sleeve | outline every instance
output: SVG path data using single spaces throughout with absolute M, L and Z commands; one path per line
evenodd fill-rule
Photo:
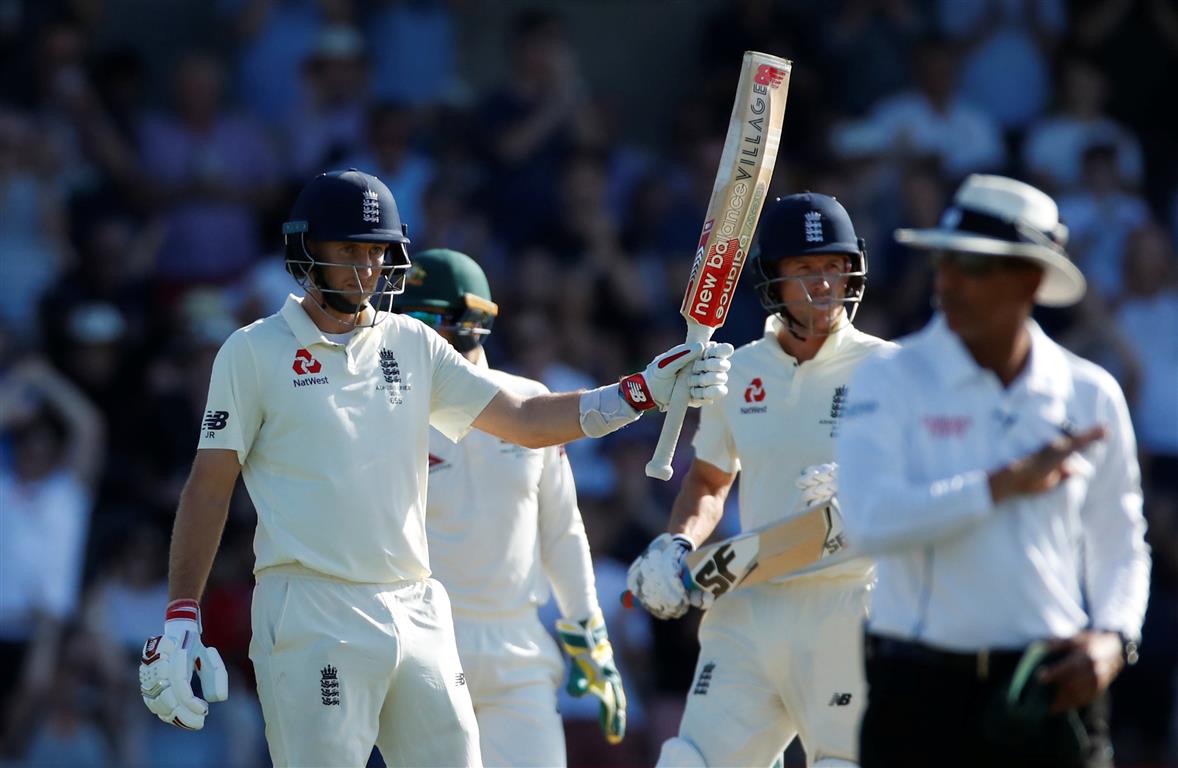
M 728 473 L 739 472 L 740 464 L 734 440 L 720 401 L 701 407 L 699 425 L 692 442 L 695 453 L 695 458 L 706 462 Z
M 914 426 L 906 405 L 912 400 L 914 387 L 905 388 L 897 378 L 898 363 L 892 353 L 878 353 L 860 365 L 850 381 L 847 403 L 836 444 L 836 460 L 839 466 L 839 497 L 847 536 L 855 546 L 873 554 L 931 543 L 952 535 L 990 514 L 993 508 L 986 472 L 979 469 L 928 482 L 913 482 L 910 477 L 908 456 L 914 437 L 910 434 Z
M 540 480 L 538 505 L 541 558 L 545 573 L 551 584 L 563 617 L 577 622 L 594 614 L 599 609 L 591 555 L 582 519 L 578 507 L 573 474 L 563 446 L 552 446 L 544 449 L 544 464 Z
M 237 451 L 239 463 L 244 465 L 263 421 L 263 407 L 258 375 L 258 365 L 246 334 L 239 330 L 229 337 L 216 356 L 213 366 L 206 409 L 202 419 L 198 449 L 228 449 Z
M 422 326 L 433 365 L 431 380 L 430 411 L 430 424 L 455 443 L 462 439 L 470 430 L 473 422 L 499 391 L 499 387 L 487 374 L 461 356 L 433 330 Z
M 1102 395 L 1097 417 L 1106 428 L 1102 459 L 1096 463 L 1080 513 L 1083 520 L 1085 579 L 1092 626 L 1102 629 L 1120 631 L 1139 638 L 1148 599 L 1150 574 L 1150 554 L 1145 539 L 1146 525 L 1142 509 L 1141 481 L 1134 433 L 1127 406 L 1120 388 L 1110 377 L 1108 387 Z

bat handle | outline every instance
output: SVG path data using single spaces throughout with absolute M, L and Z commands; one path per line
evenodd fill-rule
M 679 372 L 673 388 L 672 395 L 664 420 L 653 456 L 644 469 L 647 476 L 665 481 L 672 477 L 673 471 L 671 464 L 682 427 L 688 405 L 689 389 L 686 372 Z
M 670 402 L 662 426 L 654 454 L 645 467 L 646 476 L 666 481 L 672 477 L 673 469 L 671 465 L 686 413 L 690 393 L 688 384 L 689 370 L 683 369 L 677 375 Z M 706 345 L 710 340 L 715 328 L 689 321 L 686 339 L 687 344 L 700 343 Z

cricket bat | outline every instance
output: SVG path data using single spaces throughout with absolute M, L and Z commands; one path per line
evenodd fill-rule
M 688 590 L 705 590 L 718 597 L 736 588 L 758 584 L 799 571 L 815 571 L 822 560 L 843 552 L 847 546 L 837 500 L 833 499 L 812 506 L 801 513 L 699 548 L 684 557 L 683 581 Z M 628 591 L 621 596 L 625 607 L 633 607 L 633 594 Z
M 680 312 L 687 322 L 686 343 L 706 343 L 724 322 L 764 202 L 777 157 L 792 63 L 769 54 L 745 51 L 737 93 L 714 186 Z M 679 373 L 653 457 L 646 466 L 646 475 L 667 481 L 673 474 L 671 463 L 688 403 L 687 372 Z

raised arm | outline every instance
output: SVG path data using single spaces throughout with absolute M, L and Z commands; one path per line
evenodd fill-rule
M 531 448 L 539 448 L 568 442 L 585 436 L 602 437 L 636 420 L 648 409 L 666 409 L 678 373 L 686 368 L 692 406 L 698 407 L 724 396 L 727 392 L 727 374 L 733 349 L 731 345 L 711 342 L 707 345 L 679 345 L 656 357 L 643 372 L 626 377 L 620 383 L 578 393 L 543 394 L 525 398 L 501 390 L 472 423 L 474 427 L 508 441 Z

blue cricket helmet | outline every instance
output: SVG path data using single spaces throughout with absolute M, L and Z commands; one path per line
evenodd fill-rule
M 866 288 L 867 258 L 865 241 L 857 236 L 848 211 L 833 197 L 811 191 L 779 198 L 768 204 L 762 216 L 758 232 L 756 253 L 753 259 L 759 279 L 755 289 L 765 311 L 780 314 L 787 323 L 797 323 L 779 294 L 778 286 L 786 280 L 795 279 L 779 277 L 778 263 L 792 257 L 828 254 L 844 254 L 850 259 L 851 268 L 840 274 L 848 279 L 845 298 L 848 320 L 853 319 Z
M 392 192 L 379 178 L 354 169 L 323 173 L 311 180 L 298 195 L 288 221 L 283 224 L 286 268 L 303 287 L 310 281 L 332 308 L 344 312 L 358 312 L 364 305 L 354 305 L 326 285 L 319 271 L 323 266 L 342 266 L 316 258 L 307 243 L 331 241 L 382 243 L 387 245 L 382 280 L 373 296 L 384 298 L 400 293 L 404 285 L 404 277 L 409 268 L 407 225 L 402 222 Z

